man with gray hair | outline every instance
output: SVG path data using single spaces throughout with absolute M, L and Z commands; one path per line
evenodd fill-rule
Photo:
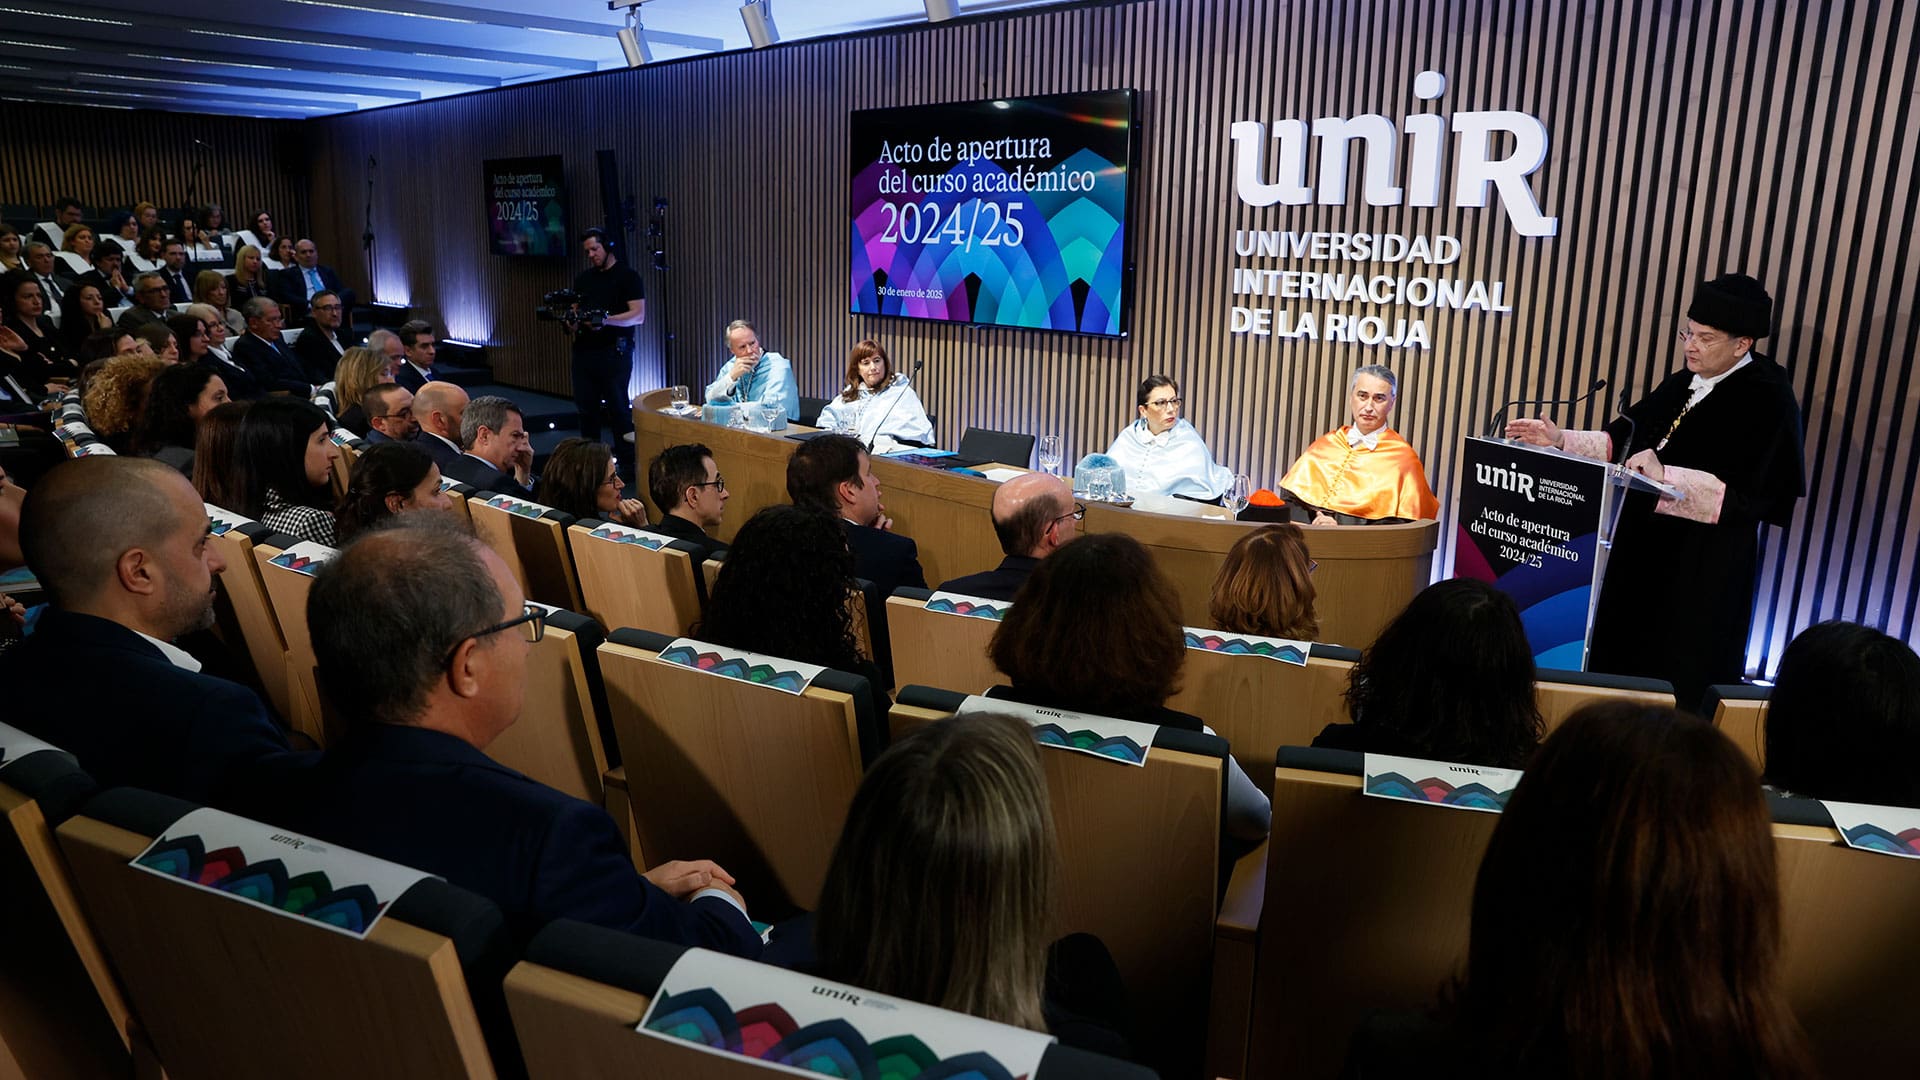
M 443 475 L 483 491 L 508 495 L 527 500 L 532 500 L 532 451 L 523 416 L 517 405 L 504 397 L 484 396 L 473 400 L 466 406 L 461 422 L 462 455 L 442 469 Z
M 252 813 L 277 825 L 437 875 L 499 904 L 513 936 L 523 942 L 552 919 L 571 918 L 660 940 L 753 957 L 762 951 L 730 874 L 708 860 L 667 862 L 639 875 L 612 820 L 600 807 L 559 792 L 489 759 L 484 749 L 517 722 L 524 702 L 529 652 L 544 635 L 545 610 L 526 603 L 521 587 L 497 554 L 441 515 L 412 515 L 395 526 L 364 535 L 323 567 L 312 582 L 306 614 L 320 681 L 341 717 L 346 732 L 318 762 L 286 759 L 262 769 Z
M 203 674 L 196 659 L 172 643 L 175 638 L 213 625 L 214 576 L 224 569 L 203 502 L 180 472 L 155 460 L 100 455 L 57 465 L 36 483 L 21 508 L 20 538 L 23 554 L 52 601 L 30 636 L 0 657 L 0 685 L 7 687 L 7 723 L 73 754 L 101 787 L 134 786 L 199 802 L 220 801 L 237 771 L 267 756 L 288 751 L 285 737 L 255 694 L 243 686 Z
M 65 264 L 55 258 L 53 247 L 37 240 L 26 244 L 23 253 L 24 263 L 36 282 L 40 284 L 45 305 L 44 313 L 52 317 L 60 314 L 60 302 L 72 284 L 71 276 L 65 272 Z
M 1352 422 L 1316 439 L 1282 479 L 1280 495 L 1294 508 L 1294 519 L 1319 524 L 1364 524 L 1437 518 L 1440 506 L 1427 481 L 1421 459 L 1405 439 L 1386 424 L 1397 401 L 1397 379 L 1392 371 L 1383 365 L 1365 365 L 1350 375 L 1348 402 Z
M 799 420 L 799 393 L 790 361 L 776 352 L 768 352 L 762 348 L 755 327 L 745 319 L 736 319 L 726 327 L 725 337 L 730 356 L 723 364 L 715 380 L 704 389 L 707 401 L 731 399 L 777 407 L 790 422 Z
M 281 337 L 283 318 L 279 304 L 267 297 L 255 297 L 247 302 L 242 309 L 249 330 L 234 343 L 231 349 L 232 358 L 250 373 L 265 391 L 285 390 L 303 399 L 311 399 L 315 388 Z
M 170 291 L 163 275 L 156 272 L 148 272 L 137 275 L 133 284 L 133 305 L 117 319 L 117 328 L 125 332 L 134 333 L 144 326 L 157 323 L 163 324 L 170 313 Z

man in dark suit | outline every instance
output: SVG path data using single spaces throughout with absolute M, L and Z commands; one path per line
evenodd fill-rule
M 910 538 L 891 532 L 892 521 L 884 515 L 879 482 L 872 472 L 868 451 L 854 438 L 838 435 L 820 435 L 802 444 L 789 459 L 786 482 L 790 497 L 796 505 L 809 505 L 832 512 L 842 520 L 854 559 L 856 576 L 873 582 L 881 599 L 900 586 L 925 587 L 924 574 L 917 557 L 917 545 Z
M 443 476 L 468 484 L 477 490 L 509 495 L 526 500 L 532 500 L 532 450 L 522 414 L 514 403 L 502 397 L 484 396 L 470 402 L 464 410 L 461 426 L 463 454 L 442 469 Z
M 123 254 L 118 248 L 109 244 L 97 243 L 91 261 L 92 268 L 74 279 L 74 287 L 91 283 L 100 290 L 105 308 L 110 311 L 131 300 L 122 274 Z
M 996 534 L 1006 555 L 997 568 L 944 582 L 938 590 L 1010 602 L 1042 559 L 1073 539 L 1085 509 L 1073 501 L 1071 487 L 1061 479 L 1041 473 L 1026 473 L 1002 483 L 993 496 L 991 514 Z
M 73 287 L 74 281 L 65 263 L 54 256 L 55 249 L 37 241 L 25 245 L 23 258 L 26 266 L 36 282 L 40 284 L 44 303 L 44 313 L 52 316 L 61 312 L 61 302 L 65 297 L 65 293 Z
M 157 273 L 142 273 L 134 279 L 133 305 L 119 317 L 116 323 L 117 328 L 124 332 L 134 333 L 143 326 L 157 323 L 163 325 L 171 312 L 168 289 L 163 276 Z
M 23 642 L 0 656 L 0 684 L 6 687 L 7 723 L 72 753 L 102 787 L 135 786 L 199 802 L 222 803 L 235 771 L 289 747 L 258 697 L 245 687 L 203 674 L 197 661 L 172 643 L 173 639 L 213 625 L 214 575 L 225 568 L 217 547 L 211 546 L 208 516 L 199 495 L 176 469 L 149 459 L 105 456 L 78 459 L 56 466 L 36 483 L 22 507 L 20 537 L 26 561 L 46 588 L 52 604 Z
M 306 608 L 320 679 L 344 720 L 347 732 L 317 761 L 275 762 L 257 771 L 247 812 L 277 825 L 434 874 L 497 903 L 521 941 L 556 918 L 571 918 L 660 940 L 753 957 L 762 949 L 731 876 L 710 861 L 670 862 L 639 875 L 611 818 L 599 807 L 559 792 L 491 760 L 483 750 L 519 719 L 531 642 L 541 637 L 540 609 L 529 606 L 511 572 L 492 550 L 438 515 L 411 515 L 412 519 L 354 542 L 314 579 Z
M 427 383 L 434 380 L 433 367 L 437 352 L 436 336 L 431 325 L 423 320 L 410 320 L 398 328 L 396 334 L 403 351 L 403 359 L 395 378 L 399 384 L 416 393 Z
M 168 286 L 170 304 L 187 304 L 193 302 L 191 282 L 185 275 L 187 254 L 185 243 L 177 238 L 166 242 L 163 251 L 163 267 L 160 271 Z
M 341 280 L 332 268 L 319 264 L 317 247 L 311 239 L 300 239 L 294 246 L 294 264 L 272 272 L 268 280 L 268 294 L 290 308 L 295 319 L 305 319 L 311 301 L 321 292 L 332 292 L 341 298 L 346 307 L 351 307 L 351 294 L 345 290 Z
M 364 441 L 371 445 L 393 442 L 413 442 L 419 434 L 420 426 L 414 414 L 414 395 L 403 387 L 389 381 L 372 386 L 363 397 L 361 405 L 368 424 L 368 431 Z
M 333 380 L 340 357 L 355 344 L 351 328 L 343 326 L 344 307 L 338 295 L 331 292 L 322 292 L 313 297 L 310 306 L 310 315 L 300 336 L 293 344 L 293 352 L 308 380 L 317 385 Z
M 281 337 L 282 316 L 278 304 L 268 297 L 257 297 L 247 302 L 242 310 L 249 331 L 235 341 L 230 350 L 233 359 L 251 373 L 255 381 L 266 391 L 285 391 L 304 399 L 312 397 L 314 386 Z
M 709 449 L 701 444 L 683 444 L 668 447 L 650 463 L 648 471 L 649 494 L 662 513 L 659 523 L 648 527 L 652 531 L 690 542 L 697 547 L 696 563 L 726 551 L 726 546 L 713 538 L 707 530 L 720 526 L 729 493 Z
M 459 444 L 464 413 L 469 403 L 469 396 L 463 388 L 450 382 L 434 381 L 414 392 L 413 413 L 419 427 L 416 443 L 429 452 L 445 474 L 449 466 L 463 454 Z

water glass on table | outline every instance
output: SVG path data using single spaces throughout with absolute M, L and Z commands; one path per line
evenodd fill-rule
M 1225 505 L 1237 518 L 1249 503 L 1251 491 L 1251 485 L 1249 477 L 1244 474 L 1234 474 L 1231 490 L 1226 494 Z
M 676 413 L 683 413 L 688 410 L 690 397 L 689 387 L 682 385 L 675 385 L 670 388 L 670 403 L 672 410 Z
M 1062 459 L 1060 439 L 1057 435 L 1046 435 L 1041 438 L 1038 445 L 1037 460 L 1041 471 L 1051 476 L 1059 476 Z
M 1111 501 L 1113 494 L 1111 469 L 1107 467 L 1091 467 L 1086 470 L 1086 496 L 1089 501 Z

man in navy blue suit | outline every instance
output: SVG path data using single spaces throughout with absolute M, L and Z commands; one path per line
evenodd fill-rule
M 354 299 L 353 293 L 345 289 L 335 270 L 319 263 L 317 246 L 311 239 L 297 240 L 294 249 L 295 263 L 272 273 L 268 281 L 268 295 L 288 306 L 296 319 L 305 319 L 313 297 L 322 292 L 338 294 L 346 311 L 350 312 Z
M 445 475 L 449 467 L 463 455 L 460 446 L 461 428 L 469 397 L 464 389 L 452 382 L 434 381 L 414 391 L 413 414 L 418 426 L 417 443 L 429 452 Z
M 412 515 L 400 525 L 365 535 L 324 567 L 311 585 L 307 614 L 321 682 L 347 723 L 347 733 L 315 761 L 284 761 L 260 769 L 249 812 L 269 822 L 431 873 L 496 902 L 522 940 L 555 918 L 571 918 L 662 940 L 752 957 L 762 948 L 730 875 L 710 861 L 670 862 L 639 875 L 611 818 L 601 808 L 540 784 L 491 760 L 483 750 L 514 723 L 521 711 L 530 643 L 542 634 L 541 609 L 526 604 L 520 587 L 498 555 L 439 515 Z
M 891 531 L 892 521 L 884 515 L 879 482 L 872 472 L 869 454 L 855 438 L 839 435 L 823 435 L 804 442 L 788 460 L 787 489 L 795 505 L 808 505 L 831 512 L 841 519 L 855 560 L 855 576 L 873 582 L 882 601 L 898 586 L 925 587 L 924 573 L 917 559 L 917 546 L 912 539 Z
M 532 450 L 522 413 L 511 400 L 495 396 L 484 396 L 470 401 L 462 413 L 461 432 L 462 454 L 450 463 L 442 465 L 442 475 L 471 486 L 477 491 L 486 491 L 532 500 Z
M 255 693 L 242 686 L 200 673 L 200 664 L 171 641 L 213 624 L 214 575 L 224 569 L 201 498 L 177 470 L 150 459 L 105 456 L 76 459 L 51 469 L 30 491 L 21 513 L 21 539 L 24 556 L 52 599 L 30 636 L 0 657 L 0 685 L 6 686 L 7 723 L 70 752 L 101 786 L 134 786 L 198 802 L 222 805 L 236 773 L 263 758 L 288 751 L 285 737 Z
M 246 369 L 264 391 L 287 391 L 303 399 L 311 397 L 314 388 L 301 364 L 281 336 L 283 318 L 278 304 L 270 298 L 256 297 L 245 304 L 242 310 L 249 330 L 235 341 L 230 350 L 233 360 Z
M 938 590 L 1010 602 L 1043 558 L 1075 538 L 1078 523 L 1085 509 L 1074 501 L 1071 487 L 1061 479 L 1041 473 L 1027 473 L 1004 482 L 996 490 L 991 503 L 991 520 L 1006 556 L 997 568 L 946 581 Z

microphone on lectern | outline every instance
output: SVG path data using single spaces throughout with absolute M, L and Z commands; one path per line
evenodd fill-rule
M 1507 402 L 1494 415 L 1488 431 L 1489 437 L 1501 437 L 1509 410 L 1517 406 L 1568 406 L 1581 404 L 1592 397 L 1607 386 L 1607 380 L 1603 377 L 1596 380 L 1585 393 L 1573 398 L 1563 399 L 1520 399 Z
M 885 422 L 904 395 L 897 395 L 894 401 L 890 403 L 887 409 L 874 429 L 872 435 L 866 440 L 865 444 L 870 454 L 880 434 Z M 910 382 L 918 374 L 924 366 L 924 358 L 915 359 L 909 378 Z
M 1627 436 L 1621 446 L 1617 459 L 1613 464 L 1619 465 L 1624 463 L 1625 459 L 1629 456 L 1634 437 L 1637 431 L 1637 425 L 1627 410 L 1627 391 L 1623 389 L 1617 401 L 1617 413 L 1620 418 L 1626 420 L 1629 426 Z

